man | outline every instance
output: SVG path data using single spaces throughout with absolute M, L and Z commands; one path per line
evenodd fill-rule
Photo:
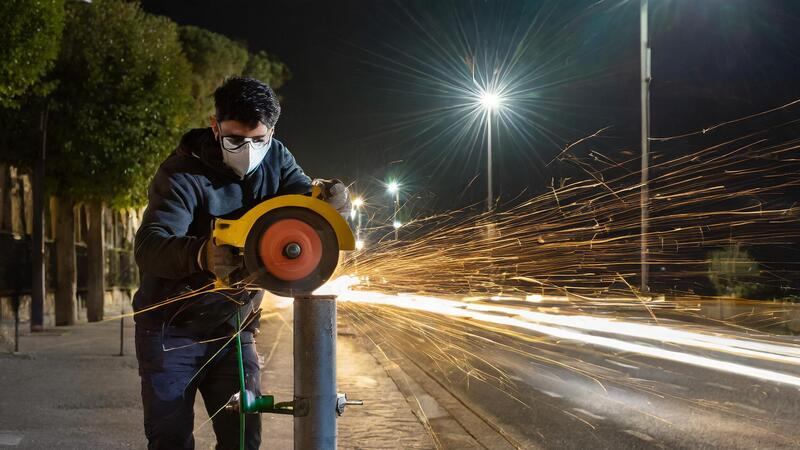
M 136 349 L 141 381 L 145 431 L 150 449 L 193 449 L 193 409 L 196 392 L 200 391 L 209 415 L 216 413 L 238 389 L 238 369 L 235 350 L 228 340 L 235 333 L 237 307 L 246 325 L 241 335 L 247 389 L 259 394 L 260 388 L 259 366 L 253 338 L 262 292 L 235 289 L 207 292 L 216 279 L 224 279 L 241 265 L 241 257 L 228 247 L 215 245 L 209 238 L 213 218 L 237 218 L 260 202 L 277 195 L 309 193 L 312 183 L 283 144 L 273 137 L 281 108 L 273 92 L 266 84 L 254 79 L 235 77 L 227 80 L 215 91 L 215 113 L 210 128 L 192 130 L 184 135 L 177 149 L 161 164 L 150 185 L 146 210 L 135 240 L 135 256 L 141 275 L 140 287 L 133 300 L 136 322 Z M 239 415 L 222 411 L 212 418 L 219 449 L 237 449 L 239 444 Z M 346 187 L 338 181 L 314 180 L 325 185 L 331 194 L 327 201 L 342 212 L 349 204 Z M 246 448 L 255 449 L 260 445 L 260 416 L 248 414 L 246 422 Z

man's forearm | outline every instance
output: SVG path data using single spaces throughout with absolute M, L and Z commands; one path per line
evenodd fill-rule
M 137 234 L 135 244 L 135 257 L 139 268 L 143 271 L 161 278 L 178 279 L 191 275 L 202 270 L 198 261 L 198 256 L 205 239 L 192 236 L 175 236 L 169 235 L 157 227 L 143 226 Z

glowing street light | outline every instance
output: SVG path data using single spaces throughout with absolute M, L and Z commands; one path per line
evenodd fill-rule
M 399 184 L 395 181 L 393 181 L 387 184 L 387 191 L 390 193 L 394 194 L 399 192 Z
M 363 249 L 365 245 L 363 240 L 359 239 L 355 241 L 355 246 L 356 250 L 361 250 Z
M 483 107 L 487 109 L 492 110 L 498 108 L 501 104 L 501 100 L 500 96 L 492 92 L 484 92 L 480 98 L 480 102 Z
M 393 226 L 395 229 L 396 230 L 402 227 L 402 223 L 398 220 L 394 220 L 393 222 Z

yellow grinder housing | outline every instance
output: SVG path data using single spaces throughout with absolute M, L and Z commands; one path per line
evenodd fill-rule
M 320 191 L 314 186 L 311 196 L 297 195 L 287 195 L 275 197 L 259 204 L 235 220 L 218 219 L 214 221 L 212 236 L 216 245 L 228 245 L 241 249 L 249 282 L 279 295 L 290 296 L 309 294 L 326 282 L 332 275 L 338 263 L 340 251 L 355 250 L 355 239 L 346 221 L 333 207 L 318 198 Z

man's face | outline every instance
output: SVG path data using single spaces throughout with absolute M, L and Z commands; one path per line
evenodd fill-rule
M 213 117 L 211 123 L 214 135 L 221 148 L 222 161 L 229 167 L 242 179 L 256 169 L 263 160 L 269 149 L 272 139 L 274 128 L 271 129 L 261 122 L 254 128 L 234 120 L 227 120 L 218 123 Z

